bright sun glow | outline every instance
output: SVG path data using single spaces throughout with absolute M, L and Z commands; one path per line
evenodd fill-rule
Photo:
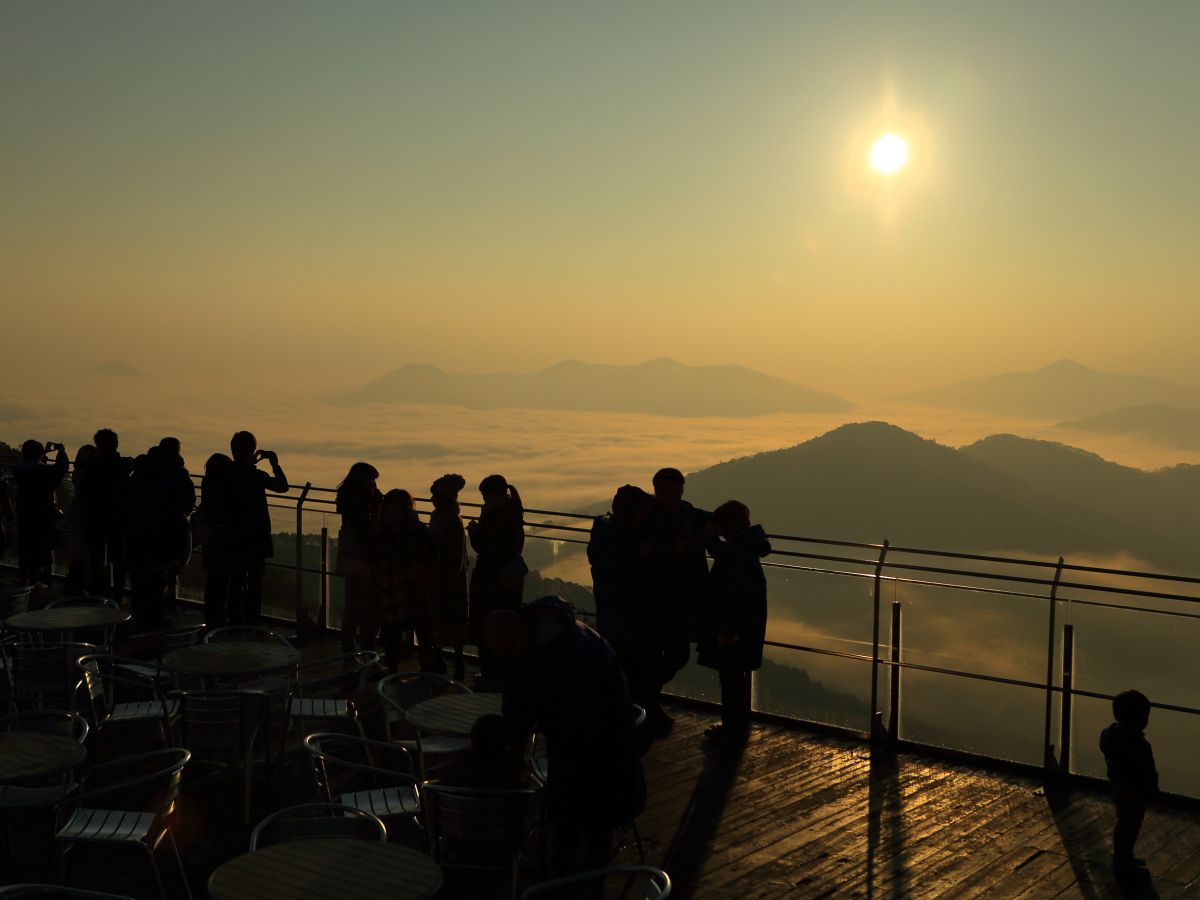
M 904 167 L 908 160 L 909 153 L 907 141 L 895 134 L 887 133 L 878 138 L 873 145 L 870 152 L 870 165 L 876 171 L 885 175 L 892 175 Z

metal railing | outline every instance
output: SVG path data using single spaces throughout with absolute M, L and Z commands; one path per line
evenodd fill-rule
M 801 573 L 864 581 L 870 583 L 872 626 L 869 653 L 776 640 L 768 633 L 767 647 L 789 652 L 850 661 L 870 666 L 870 718 L 862 729 L 849 729 L 868 737 L 874 746 L 885 748 L 901 743 L 900 718 L 904 672 L 917 672 L 1019 688 L 1044 694 L 1043 743 L 1045 769 L 1064 775 L 1071 774 L 1072 715 L 1074 698 L 1112 700 L 1114 695 L 1075 686 L 1075 627 L 1069 620 L 1059 626 L 1060 610 L 1077 606 L 1182 620 L 1200 620 L 1200 578 L 1149 571 L 1069 563 L 1063 558 L 1049 560 L 892 545 L 888 540 L 876 543 L 772 533 L 773 551 L 763 567 L 782 573 Z M 901 601 L 890 602 L 888 639 L 881 635 L 885 586 L 945 589 L 966 596 L 992 596 L 1015 602 L 1032 600 L 1045 603 L 1045 678 L 1034 680 L 904 659 Z M 339 576 L 330 564 L 330 535 L 326 524 L 318 530 L 305 530 L 305 513 L 335 514 L 335 490 L 306 482 L 269 498 L 269 508 L 295 513 L 295 558 L 288 564 L 268 563 L 296 575 L 295 621 L 308 615 L 303 575 L 316 575 L 321 580 L 317 624 L 329 628 L 330 580 Z M 525 511 L 527 538 L 586 546 L 593 514 L 528 507 Z M 1200 717 L 1200 707 L 1152 700 L 1155 709 Z M 319 534 L 318 557 L 311 566 L 306 560 L 305 534 Z M 474 519 L 481 504 L 463 501 L 464 519 Z M 888 682 L 888 715 L 885 721 L 880 700 L 884 677 Z M 429 499 L 418 497 L 419 513 L 428 516 Z

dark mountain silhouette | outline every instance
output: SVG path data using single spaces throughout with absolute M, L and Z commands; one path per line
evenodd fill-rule
M 121 361 L 113 361 L 96 366 L 87 370 L 86 374 L 92 375 L 111 376 L 143 376 L 145 373 Z
M 549 409 L 647 413 L 677 416 L 743 416 L 782 412 L 834 412 L 851 408 L 845 400 L 740 366 L 687 366 L 664 357 L 633 366 L 593 364 L 574 361 L 562 362 L 535 373 L 454 374 L 430 365 L 407 365 L 333 399 L 341 403 L 392 402 L 447 404 L 479 409 L 514 407 Z
M 1094 370 L 1070 360 L 1063 359 L 1032 372 L 1008 373 L 968 380 L 926 390 L 902 394 L 895 398 L 902 402 L 942 407 L 962 408 L 1008 415 L 1059 420 L 1092 416 L 1120 407 L 1152 403 L 1200 406 L 1200 387 L 1186 386 L 1156 378 Z
M 1110 555 L 1124 550 L 1165 568 L 1191 567 L 1192 554 L 1181 524 L 1200 499 L 1200 466 L 1150 473 L 1119 466 L 1073 448 L 1007 436 L 992 437 L 962 450 L 946 447 L 883 422 L 850 424 L 796 446 L 723 463 L 688 476 L 687 497 L 708 508 L 732 497 L 748 503 L 755 519 L 774 532 L 869 541 L 888 539 L 895 545 L 971 551 L 1021 551 L 1049 558 L 1062 554 Z
M 1147 440 L 1166 446 L 1192 450 L 1200 449 L 1200 409 L 1185 409 L 1166 404 L 1147 404 L 1122 408 L 1095 416 L 1060 423 L 1060 427 L 1094 433 L 1127 435 Z

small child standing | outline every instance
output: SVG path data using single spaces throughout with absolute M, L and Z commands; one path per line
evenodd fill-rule
M 1116 822 L 1113 834 L 1113 870 L 1118 877 L 1146 877 L 1145 862 L 1134 856 L 1134 848 L 1146 809 L 1158 792 L 1158 776 L 1151 746 L 1144 736 L 1151 708 L 1149 699 L 1137 690 L 1127 690 L 1115 697 L 1112 706 L 1115 721 L 1101 732 L 1099 743 L 1107 765 L 1107 776 L 1112 786 L 1116 813 Z

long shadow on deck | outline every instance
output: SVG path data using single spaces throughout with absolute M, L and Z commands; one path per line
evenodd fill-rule
M 719 831 L 724 812 L 735 785 L 745 749 L 744 745 L 714 746 L 707 750 L 703 766 L 680 818 L 678 826 L 665 852 L 663 866 L 671 875 L 673 886 L 672 895 L 687 900 L 693 896 L 697 878 Z
M 1112 882 L 1103 867 L 1098 872 L 1095 862 L 1089 863 L 1086 854 L 1106 845 L 1110 839 L 1110 833 L 1099 827 L 1095 821 L 1085 819 L 1083 824 L 1071 825 L 1070 819 L 1072 794 L 1069 787 L 1055 786 L 1047 789 L 1046 798 L 1075 879 L 1075 886 L 1084 900 L 1098 900 L 1112 896 Z M 1123 900 L 1159 900 L 1159 893 L 1150 881 L 1142 882 L 1114 882 Z M 1104 880 L 1102 884 L 1097 882 L 1098 877 Z
M 869 779 L 866 879 L 866 894 L 868 898 L 875 898 L 877 858 L 885 847 L 885 856 L 890 862 L 890 873 L 887 887 L 880 892 L 885 896 L 907 896 L 908 892 L 903 815 L 903 799 L 900 787 L 900 761 L 897 755 L 876 754 L 872 757 Z M 887 838 L 883 836 L 885 822 L 887 826 Z

